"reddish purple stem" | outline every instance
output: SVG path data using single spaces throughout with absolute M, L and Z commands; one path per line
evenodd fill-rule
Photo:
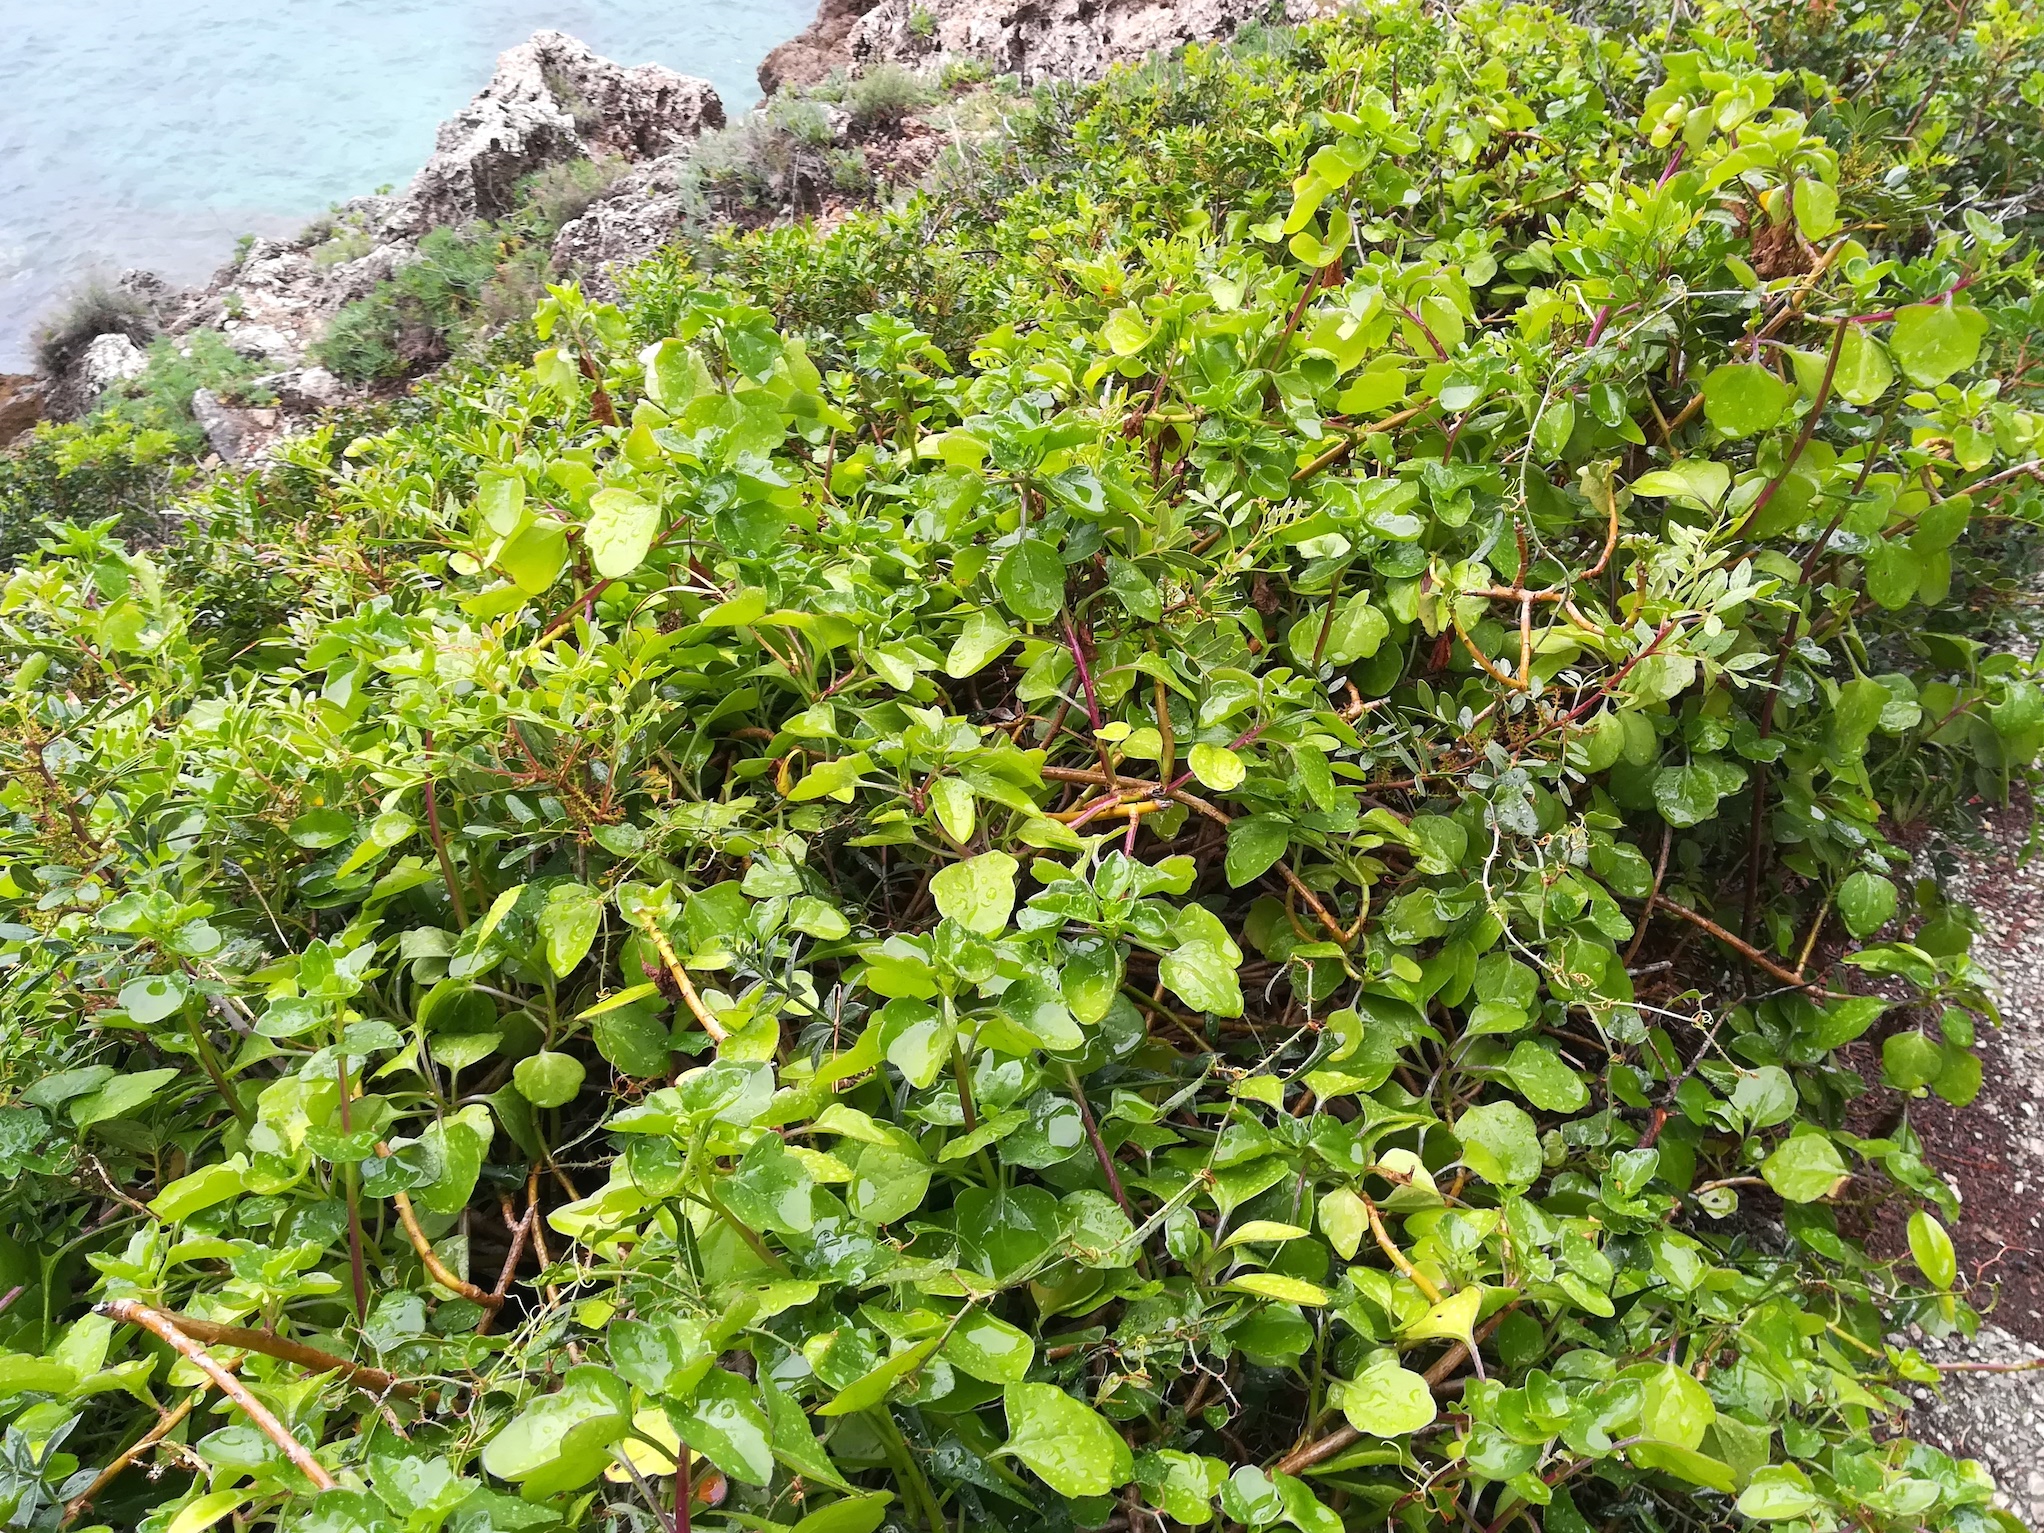
M 1103 798 L 1085 810 L 1069 823 L 1069 828 L 1076 832 L 1098 815 L 1118 806 L 1124 801 L 1124 795 L 1117 793 Z
M 1969 274 L 1953 284 L 1942 292 L 1921 302 L 1925 304 L 1934 304 L 1946 301 L 1977 281 L 1977 274 Z M 1888 310 L 1876 313 L 1852 316 L 1842 322 L 1866 324 L 1887 322 L 1895 319 L 1900 310 Z
M 1102 726 L 1103 719 L 1091 673 L 1080 637 L 1067 613 L 1064 617 L 1065 631 L 1086 696 L 1091 727 L 1097 732 Z
M 1583 345 L 1586 350 L 1597 345 L 1614 313 L 1613 305 L 1605 304 L 1599 308 L 1594 318 L 1592 327 Z M 1682 162 L 1685 147 L 1679 143 L 1656 184 L 1656 190 L 1663 188 L 1676 172 Z

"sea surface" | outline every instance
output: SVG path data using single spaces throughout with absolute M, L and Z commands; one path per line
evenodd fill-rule
M 733 117 L 757 101 L 756 65 L 772 47 L 804 28 L 817 0 L 0 0 L 0 372 L 27 370 L 31 331 L 67 291 L 89 276 L 142 265 L 180 283 L 202 280 L 231 253 L 238 235 L 288 233 L 337 200 L 406 182 L 432 151 L 435 127 L 488 82 L 496 55 L 544 27 L 569 32 L 621 64 L 656 62 L 712 81 Z

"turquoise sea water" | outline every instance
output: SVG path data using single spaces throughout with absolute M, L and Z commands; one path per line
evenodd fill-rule
M 435 126 L 488 81 L 497 54 L 545 26 L 569 32 L 621 63 L 657 62 L 711 80 L 733 116 L 757 100 L 756 63 L 814 16 L 812 0 L 0 0 L 0 372 L 25 369 L 27 340 L 39 315 L 88 272 L 147 266 L 179 282 L 202 279 L 229 254 L 240 233 L 285 233 L 336 200 L 406 181 L 431 152 Z

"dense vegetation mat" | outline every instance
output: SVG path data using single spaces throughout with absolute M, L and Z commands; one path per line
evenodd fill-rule
M 2031 12 L 1708 11 L 1582 22 L 1521 5 L 1393 6 L 1043 96 L 924 201 L 835 230 L 753 234 L 643 270 L 621 309 L 550 296 L 531 364 L 470 368 L 367 435 L 310 437 L 262 477 L 216 482 L 153 553 L 100 522 L 49 529 L 5 582 L 0 981 L 0 1510 L 11 1526 L 378 1533 L 566 1528 L 1035 1529 L 1694 1529 L 1753 1520 L 1886 1531 L 2004 1527 L 1983 1473 L 1896 1434 L 1904 1384 L 1938 1377 L 1906 1338 L 1977 1323 L 1944 1227 L 1957 1212 L 1901 1114 L 1848 1118 L 1869 1085 L 1832 1051 L 1877 1036 L 1888 1088 L 1970 1100 L 1992 1004 L 1969 958 L 1969 913 L 1910 876 L 1898 830 L 2021 782 L 2044 737 L 2044 691 L 2009 644 L 2039 513 L 2035 363 L 2044 303 L 2025 229 L 2042 74 Z M 1855 1241 L 1871 1203 L 1908 1206 L 1908 1259 L 1872 1261 Z

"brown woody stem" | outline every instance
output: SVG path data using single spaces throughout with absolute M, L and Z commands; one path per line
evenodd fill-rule
M 1736 935 L 1708 918 L 1657 893 L 1654 898 L 1654 906 L 1667 911 L 1708 934 L 1789 987 L 1804 990 L 1816 995 L 1829 995 L 1824 987 L 1806 979 L 1802 974 L 1788 969 Z
M 702 1001 L 666 934 L 654 923 L 649 922 L 645 928 L 682 995 L 684 1001 L 693 1016 L 712 1040 L 721 1043 L 729 1033 L 711 1015 Z
M 1366 1196 L 1362 1199 L 1374 1239 L 1395 1268 L 1417 1287 L 1431 1304 L 1439 1304 L 1444 1297 L 1436 1286 L 1416 1268 L 1392 1239 L 1373 1200 Z
M 336 1483 L 311 1452 L 244 1385 L 208 1355 L 202 1345 L 161 1312 L 131 1300 L 113 1300 L 99 1306 L 99 1312 L 114 1320 L 134 1325 L 151 1332 L 203 1372 L 222 1393 L 248 1415 L 250 1419 L 320 1491 L 332 1489 Z
M 392 1198 L 402 1225 L 422 1264 L 432 1279 L 452 1292 L 494 1311 L 504 1303 L 503 1297 L 486 1291 L 453 1273 L 438 1256 L 418 1220 L 408 1195 L 402 1190 L 393 1193 Z M 388 1158 L 391 1152 L 387 1144 L 380 1142 L 375 1147 L 378 1156 Z
M 207 1346 L 225 1346 L 261 1354 L 303 1366 L 317 1373 L 338 1372 L 350 1383 L 374 1395 L 396 1394 L 407 1398 L 417 1396 L 420 1387 L 382 1369 L 355 1363 L 342 1357 L 278 1335 L 270 1331 L 217 1323 L 182 1314 L 165 1312 L 163 1317 L 191 1338 Z

